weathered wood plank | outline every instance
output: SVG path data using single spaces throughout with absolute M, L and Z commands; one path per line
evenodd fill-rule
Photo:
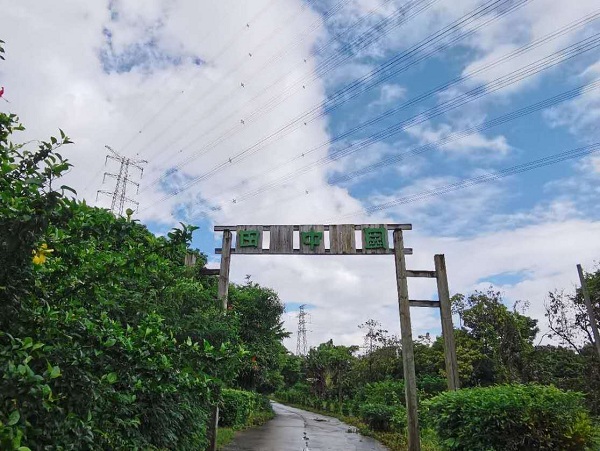
M 270 226 L 270 237 L 269 254 L 293 254 L 293 226 L 289 225 Z
M 200 271 L 200 275 L 209 276 L 216 276 L 220 275 L 220 269 L 206 268 L 202 268 Z
M 227 303 L 229 283 L 229 279 L 231 255 L 232 233 L 228 230 L 223 232 L 223 243 L 220 267 L 218 287 L 218 298 L 222 301 L 223 310 L 227 311 Z
M 343 225 L 333 225 L 329 227 L 330 250 L 330 254 L 355 254 L 356 252 L 355 225 L 345 224 Z
M 445 259 L 443 254 L 434 255 L 435 269 L 437 276 L 437 284 L 441 318 L 442 332 L 444 343 L 444 347 L 445 365 L 449 391 L 457 390 L 460 386 L 456 350 L 452 320 L 452 314 Z
M 232 232 L 229 230 L 224 230 L 223 236 L 221 260 L 219 272 L 218 291 L 218 297 L 222 304 L 223 311 L 227 311 L 230 267 L 232 238 Z M 208 450 L 211 451 L 216 451 L 217 447 L 218 422 L 219 416 L 219 410 L 217 405 L 212 410 L 207 433 L 209 441 Z
M 389 230 L 394 230 L 398 229 L 403 230 L 412 230 L 412 224 L 386 224 L 385 227 Z M 238 226 L 214 226 L 214 232 L 221 232 L 225 230 L 229 230 L 234 231 L 236 230 Z M 267 231 L 270 230 L 271 225 L 263 225 L 263 230 Z M 293 225 L 293 231 L 299 231 L 301 227 L 297 225 Z M 329 231 L 330 225 L 323 225 L 325 231 Z M 355 225 L 355 230 L 361 230 L 361 225 Z
M 427 300 L 410 300 L 409 302 L 411 307 L 424 307 L 439 308 L 440 304 L 439 301 Z
M 407 270 L 407 277 L 420 278 L 434 278 L 436 277 L 436 273 L 435 271 L 423 270 Z
M 300 225 L 299 228 L 300 237 L 299 252 L 301 254 L 325 254 L 325 243 L 324 226 L 320 225 Z
M 356 249 L 355 254 L 346 254 L 349 255 L 389 255 L 394 254 L 394 250 L 390 249 L 389 251 L 384 254 L 364 254 L 362 249 Z M 329 249 L 325 249 L 324 253 L 318 254 L 302 254 L 305 255 L 333 255 Z M 404 255 L 413 255 L 413 248 L 404 248 Z M 267 249 L 263 249 L 262 255 L 276 255 L 272 253 Z M 215 254 L 219 256 L 222 252 L 222 248 L 215 248 Z M 300 249 L 294 249 L 292 254 L 301 254 Z M 236 249 L 231 249 L 230 254 L 237 254 Z M 260 253 L 256 255 L 261 255 Z
M 406 405 L 407 409 L 408 451 L 420 451 L 421 447 L 420 444 L 417 397 L 417 390 L 415 369 L 414 350 L 412 338 L 412 334 L 410 312 L 410 305 L 407 280 L 405 256 L 403 251 L 404 247 L 402 230 L 398 229 L 393 232 L 393 240 L 395 255 L 395 263 L 399 306 L 401 329 L 401 336 Z
M 236 244 L 235 253 L 244 254 L 259 254 L 263 252 L 263 227 L 259 225 L 243 225 L 236 228 Z
M 368 254 L 385 254 L 389 253 L 388 230 L 385 224 L 370 224 L 361 226 L 362 248 L 363 253 Z

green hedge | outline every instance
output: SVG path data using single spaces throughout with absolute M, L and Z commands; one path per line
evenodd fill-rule
M 596 435 L 588 414 L 583 405 L 583 395 L 579 393 L 562 391 L 552 386 L 522 385 L 503 385 L 494 387 L 467 389 L 444 393 L 426 402 L 428 419 L 436 430 L 441 440 L 443 448 L 447 450 L 494 451 L 515 451 L 546 450 L 579 451 L 589 449 L 597 449 Z
M 380 381 L 382 382 L 369 383 L 364 386 L 359 394 L 358 393 L 357 400 L 362 404 L 381 404 L 390 406 L 405 405 L 405 388 L 404 381 Z
M 365 404 L 360 407 L 360 419 L 367 424 L 369 428 L 375 431 L 396 431 L 400 432 L 404 430 L 407 422 L 406 409 L 402 406 L 391 406 L 383 404 Z
M 271 411 L 270 403 L 266 397 L 257 393 L 239 390 L 229 389 L 224 389 L 221 394 L 221 398 L 219 418 L 219 425 L 226 427 L 241 427 L 250 423 L 253 416 L 260 412 L 267 412 Z

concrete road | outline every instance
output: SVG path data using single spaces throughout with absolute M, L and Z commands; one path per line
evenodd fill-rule
M 323 451 L 327 450 L 344 451 L 387 451 L 387 448 L 370 438 L 362 436 L 354 432 L 347 432 L 350 430 L 354 431 L 353 427 L 349 426 L 334 418 L 317 414 L 276 403 L 272 403 L 276 416 L 263 426 L 239 432 L 232 443 L 225 447 L 225 451 Z

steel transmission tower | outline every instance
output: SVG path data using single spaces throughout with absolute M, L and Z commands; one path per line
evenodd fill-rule
M 105 165 L 109 159 L 114 160 L 120 163 L 120 168 L 118 173 L 114 173 L 104 172 L 103 184 L 107 176 L 116 180 L 114 191 L 98 190 L 96 200 L 99 194 L 104 194 L 112 197 L 111 206 L 111 211 L 115 214 L 122 216 L 125 202 L 133 203 L 136 207 L 140 204 L 127 196 L 127 188 L 128 184 L 135 185 L 139 194 L 139 183 L 130 179 L 130 168 L 134 168 L 140 171 L 140 179 L 143 174 L 143 164 L 149 163 L 145 160 L 138 160 L 122 156 L 106 144 L 106 148 L 111 152 L 106 156 Z
M 307 313 L 305 309 L 306 304 L 304 304 L 299 306 L 298 321 L 297 344 L 296 355 L 306 355 L 308 352 L 307 338 L 306 333 L 307 335 L 306 323 Z

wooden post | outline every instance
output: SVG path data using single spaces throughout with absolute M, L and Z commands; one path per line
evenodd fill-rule
M 218 296 L 222 303 L 225 312 L 227 309 L 227 302 L 229 283 L 229 278 L 231 254 L 232 234 L 230 230 L 225 230 L 223 233 L 222 252 L 221 256 L 220 271 L 218 287 Z
M 598 329 L 593 307 L 592 305 L 590 296 L 584 276 L 582 268 L 580 264 L 577 264 L 577 268 L 581 285 L 583 295 L 586 306 L 589 319 L 592 329 L 595 342 L 596 349 L 600 358 L 600 335 Z
M 229 230 L 223 230 L 223 236 L 222 249 L 218 287 L 218 298 L 222 303 L 223 311 L 226 312 L 228 305 L 228 296 L 229 280 L 231 253 L 232 237 L 232 232 Z M 217 405 L 211 413 L 208 433 L 209 439 L 209 446 L 208 451 L 217 451 L 217 445 L 218 424 L 219 416 L 219 409 Z
M 442 333 L 444 341 L 444 349 L 445 365 L 447 376 L 448 388 L 450 391 L 457 390 L 460 386 L 458 372 L 457 358 L 452 319 L 452 315 L 449 291 L 445 258 L 443 254 L 434 255 L 435 268 L 437 283 L 438 295 L 441 317 Z
M 411 324 L 406 265 L 404 253 L 404 247 L 402 230 L 396 229 L 393 233 L 394 249 L 398 295 L 400 317 L 403 361 L 403 367 L 405 386 L 405 392 L 408 422 L 408 451 L 421 451 L 420 442 L 418 419 L 417 392 Z

